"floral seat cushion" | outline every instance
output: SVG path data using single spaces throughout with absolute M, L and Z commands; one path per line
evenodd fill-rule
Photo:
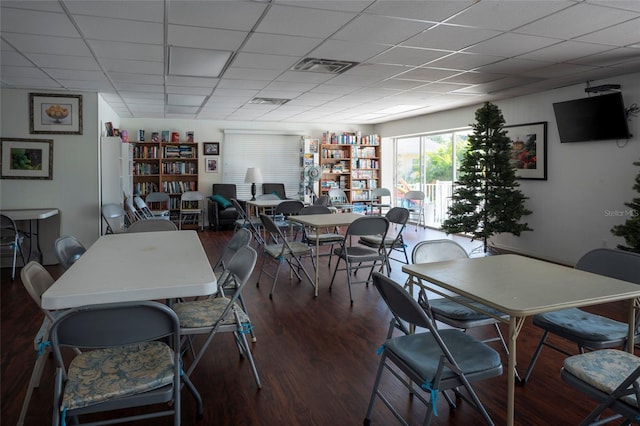
M 634 355 L 624 351 L 611 349 L 605 349 L 572 356 L 564 360 L 564 366 L 565 370 L 581 380 L 602 391 L 610 394 L 635 370 L 640 366 L 640 358 Z M 638 407 L 638 402 L 634 395 L 628 395 L 621 398 L 625 403 Z
M 183 328 L 213 327 L 219 319 L 229 302 L 229 298 L 220 297 L 180 303 L 176 303 L 173 308 L 180 321 L 180 326 Z M 248 315 L 235 303 L 234 308 L 238 313 L 241 324 L 250 323 Z M 224 320 L 223 324 L 227 325 L 236 323 L 235 316 L 230 312 Z
M 68 379 L 65 385 L 61 410 L 68 409 L 76 409 L 103 402 L 116 398 L 141 393 L 168 385 L 173 384 L 173 352 L 170 347 L 161 342 L 146 342 L 138 344 L 83 352 L 72 360 L 68 370 Z

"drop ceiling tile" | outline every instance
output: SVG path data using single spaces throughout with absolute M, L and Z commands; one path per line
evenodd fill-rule
M 21 76 L 27 78 L 39 78 L 48 79 L 49 77 L 41 70 L 35 67 L 31 66 L 24 67 L 22 66 L 10 66 L 3 64 L 1 68 L 2 72 L 1 75 L 4 80 L 11 77 L 19 77 Z
M 586 43 L 574 41 L 566 41 L 550 46 L 522 55 L 517 58 L 526 59 L 539 60 L 551 62 L 569 62 L 574 59 L 603 52 L 610 49 L 610 47 L 592 43 Z
M 79 38 L 80 35 L 66 15 L 59 13 L 53 13 L 20 9 L 3 8 L 0 17 L 1 28 L 3 33 L 16 33 L 62 37 Z
M 202 104 L 206 97 L 207 96 L 201 95 L 194 95 L 172 94 L 167 94 L 167 104 L 174 106 L 194 106 L 198 107 Z
M 612 27 L 600 30 L 577 38 L 577 40 L 581 41 L 604 44 L 612 46 L 623 47 L 633 45 L 640 46 L 640 31 L 637 30 L 640 28 L 640 18 L 637 18 Z
M 601 6 L 584 3 L 578 3 L 566 9 L 526 25 L 517 29 L 520 33 L 550 37 L 555 37 L 565 39 L 572 39 L 628 20 L 633 17 L 629 11 L 610 9 L 606 10 Z M 589 22 L 588 26 L 584 26 L 584 22 Z
M 408 90 L 413 89 L 420 86 L 426 83 L 422 81 L 411 80 L 391 79 L 387 79 L 380 82 L 374 84 L 375 87 L 388 88 L 386 89 Z
M 0 63 L 3 66 L 18 66 L 29 67 L 34 66 L 26 57 L 15 51 L 2 50 L 0 56 Z
M 259 33 L 252 33 L 242 49 L 243 52 L 283 55 L 296 56 L 302 56 L 309 52 L 319 45 L 324 40 L 317 38 L 313 38 L 298 36 L 293 36 Z
M 637 59 L 640 55 L 640 49 L 632 48 L 619 48 L 605 51 L 600 53 L 571 60 L 570 62 L 584 65 L 595 66 L 616 66 L 620 64 L 624 64 Z
M 308 91 L 312 89 L 318 85 L 314 83 L 304 83 L 290 82 L 274 81 L 266 86 L 264 90 L 283 91 L 292 91 L 303 92 Z
M 537 61 L 521 59 L 517 58 L 518 59 L 507 59 L 477 68 L 476 71 L 489 73 L 504 74 L 520 74 L 529 70 L 553 64 L 545 61 Z
M 297 57 L 278 55 L 269 55 L 253 53 L 246 53 L 240 52 L 235 58 L 233 62 L 233 67 L 248 68 L 260 68 L 285 71 L 290 68 L 298 61 Z
M 316 84 L 325 82 L 329 80 L 335 76 L 332 74 L 326 73 L 312 72 L 290 71 L 286 71 L 278 77 L 276 81 L 281 82 L 309 83 L 314 83 Z
M 342 75 L 349 76 L 369 76 L 383 78 L 389 78 L 397 75 L 412 68 L 406 66 L 398 65 L 377 64 L 363 63 L 347 71 Z
M 10 44 L 23 53 L 36 53 L 81 56 L 91 56 L 91 52 L 86 45 L 81 39 L 34 35 L 10 33 L 3 33 L 1 34 Z
M 134 90 L 121 90 L 120 92 L 123 99 L 128 102 L 145 99 L 157 100 L 164 101 L 164 94 L 160 93 L 156 93 L 142 92 Z
M 264 88 L 270 82 L 262 81 L 236 80 L 225 78 L 220 80 L 216 88 L 225 89 L 251 89 L 260 90 Z
M 522 73 L 523 76 L 535 77 L 544 78 L 556 78 L 578 73 L 588 71 L 594 69 L 594 67 L 584 66 L 586 65 L 570 64 L 555 64 L 550 66 L 536 69 L 526 72 Z
M 165 76 L 165 83 L 168 87 L 169 85 L 178 86 L 186 86 L 201 87 L 212 88 L 218 83 L 219 79 L 215 78 L 195 77 L 169 76 Z
M 282 90 L 272 90 L 266 89 L 258 92 L 257 97 L 265 98 L 286 99 L 293 99 L 299 97 L 303 93 L 302 91 Z
M 464 72 L 445 79 L 440 81 L 446 83 L 474 84 L 479 84 L 487 82 L 496 80 L 504 77 L 503 75 L 497 74 L 486 73 L 478 72 Z
M 403 79 L 412 80 L 429 81 L 431 82 L 440 80 L 446 78 L 450 77 L 459 73 L 459 71 L 455 70 L 450 70 L 426 67 L 422 68 L 414 68 L 406 72 L 396 76 L 396 78 Z
M 131 91 L 143 92 L 160 93 L 164 93 L 164 86 L 160 85 L 142 84 L 138 84 L 119 82 L 115 84 L 118 91 L 126 91 L 133 92 Z
M 109 74 L 113 82 L 117 83 L 121 82 L 130 83 L 153 84 L 159 85 L 164 84 L 164 77 L 160 75 L 141 74 L 131 73 L 112 72 Z
M 121 72 L 142 74 L 164 75 L 164 66 L 163 62 L 155 61 L 130 60 L 124 59 L 125 60 L 116 59 L 105 59 L 100 62 L 107 71 L 116 72 Z
M 456 70 L 473 70 L 473 69 L 503 60 L 504 58 L 495 56 L 478 54 L 463 52 L 457 52 L 431 62 L 427 66 L 438 68 L 442 68 Z
M 245 68 L 240 67 L 232 65 L 232 66 L 226 70 L 226 71 L 222 77 L 227 79 L 244 80 L 271 81 L 281 74 L 283 70 L 273 69 L 267 69 Z
M 436 22 L 442 21 L 454 15 L 476 2 L 469 0 L 447 1 L 434 1 L 426 2 L 422 0 L 415 0 L 411 1 L 403 1 L 400 8 L 397 2 L 389 1 L 380 1 L 376 2 L 366 9 L 364 13 L 393 17 L 397 17 Z
M 327 59 L 362 62 L 388 49 L 389 46 L 377 44 L 361 43 L 356 43 L 331 39 L 326 41 L 308 55 L 309 57 Z
M 111 84 L 107 81 L 85 80 L 87 81 L 75 80 L 70 80 L 60 79 L 59 81 L 62 85 L 70 90 L 86 91 L 97 92 L 115 92 L 115 90 Z
M 505 33 L 501 35 L 474 45 L 464 50 L 467 52 L 483 54 L 506 57 L 511 57 L 519 55 L 551 45 L 556 44 L 559 40 L 550 38 L 511 33 Z
M 62 88 L 61 84 L 52 79 L 39 77 L 37 78 L 33 78 L 20 75 L 16 76 L 5 76 L 4 73 L 4 66 L 2 69 L 2 82 L 14 87 L 24 87 L 32 89 L 57 88 Z
M 164 0 L 128 0 L 124 1 L 120 0 L 115 1 L 112 0 L 108 1 L 73 1 L 65 2 L 65 6 L 74 14 L 111 18 L 119 18 L 139 21 L 156 22 L 162 23 L 164 18 Z
M 243 31 L 237 31 L 209 28 L 204 28 L 192 27 L 181 25 L 168 25 L 167 43 L 170 45 L 215 50 L 233 51 L 237 50 L 245 39 L 248 33 Z
M 199 87 L 175 86 L 169 86 L 167 84 L 165 90 L 167 94 L 177 94 L 192 95 L 207 96 L 211 94 L 213 88 Z
M 415 90 L 419 92 L 436 93 L 445 93 L 454 91 L 466 88 L 469 85 L 451 83 L 443 82 L 436 82 L 434 83 L 430 83 L 419 88 Z
M 439 50 L 417 48 L 396 46 L 368 60 L 369 63 L 407 65 L 419 66 L 438 59 L 451 53 L 450 52 Z
M 332 35 L 332 39 L 357 42 L 388 44 L 397 44 L 433 26 L 435 24 L 421 21 L 415 21 L 371 15 L 361 15 L 340 30 L 336 34 Z
M 80 70 L 50 68 L 49 68 L 45 70 L 48 74 L 57 79 L 77 80 L 84 81 L 107 81 L 106 77 L 102 71 Z
M 8 0 L 2 0 L 2 8 L 13 8 L 31 10 L 37 10 L 42 11 L 62 13 L 64 12 L 59 3 L 46 0 L 33 1 L 15 0 L 16 1 Z
M 94 40 L 87 41 L 92 47 L 100 59 L 116 59 L 139 60 L 147 61 L 164 62 L 164 49 L 162 45 L 130 43 L 110 41 Z
M 27 54 L 28 58 L 40 67 L 45 68 L 55 68 L 79 70 L 85 70 L 100 71 L 100 67 L 93 57 L 62 55 L 34 54 Z
M 184 1 L 173 1 L 169 3 L 169 23 L 198 27 L 203 27 L 247 31 L 251 30 L 253 26 L 263 12 L 267 5 L 266 3 L 229 1 L 193 1 L 186 5 Z
M 558 0 L 545 0 L 535 1 L 535 7 L 532 3 L 528 5 L 520 1 L 514 1 L 505 0 L 501 1 L 481 1 L 476 3 L 448 21 L 446 23 L 463 25 L 473 27 L 500 30 L 512 30 L 528 23 L 536 20 L 574 4 L 572 1 Z
M 214 92 L 214 96 L 219 97 L 232 97 L 250 99 L 257 95 L 258 91 L 257 90 L 239 89 L 228 89 L 216 88 Z
M 590 3 L 601 5 L 613 8 L 626 9 L 624 10 L 636 11 L 640 12 L 640 3 L 636 0 L 588 0 L 589 4 Z
M 163 27 L 162 23 L 133 21 L 121 19 L 113 19 L 102 17 L 97 17 L 83 16 L 77 15 L 75 19 L 82 32 L 87 39 L 94 40 L 117 41 L 126 42 L 134 40 L 138 43 L 163 45 Z
M 403 42 L 401 46 L 409 46 L 427 48 L 441 49 L 453 51 L 457 51 L 501 34 L 499 31 L 442 24 L 434 27 L 411 38 Z
M 306 8 L 283 6 L 274 4 L 255 30 L 258 32 L 278 34 L 294 35 L 319 38 L 325 38 L 337 31 L 345 24 L 356 16 L 354 13 L 350 13 L 334 11 L 315 10 L 311 14 Z

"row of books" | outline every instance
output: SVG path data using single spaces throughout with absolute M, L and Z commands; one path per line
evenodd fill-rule
M 351 164 L 352 169 L 378 169 L 380 165 L 379 160 L 375 159 L 365 159 L 360 158 L 356 159 L 352 159 L 352 166 Z
M 152 192 L 158 192 L 158 185 L 152 182 L 138 182 L 134 184 L 134 193 L 143 197 Z
M 353 170 L 351 174 L 352 179 L 376 179 L 378 178 L 378 174 L 377 170 Z
M 375 158 L 376 156 L 375 148 L 371 147 L 353 147 L 352 150 L 351 157 L 370 158 Z
M 185 192 L 189 191 L 193 191 L 197 190 L 197 182 L 193 181 L 170 181 L 168 182 L 163 182 L 162 184 L 163 188 L 163 192 L 172 193 L 176 194 Z
M 163 163 L 162 168 L 163 174 L 170 174 L 174 175 L 187 174 L 197 174 L 197 165 L 193 162 L 172 162 L 168 163 Z
M 339 149 L 322 149 L 322 158 L 346 158 L 347 154 L 345 150 Z
M 133 157 L 136 159 L 158 159 L 158 146 L 150 146 L 144 145 L 146 146 L 135 145 L 133 148 Z
M 164 130 L 160 132 L 151 132 L 151 142 L 181 142 L 181 133 L 176 131 Z M 186 143 L 194 143 L 194 131 L 186 131 Z M 139 139 L 140 141 L 144 141 L 144 132 L 142 132 L 142 139 Z
M 377 188 L 377 183 L 378 185 L 377 179 L 360 179 L 358 180 L 352 180 L 351 188 L 354 189 L 372 189 Z
M 366 201 L 370 200 L 370 194 L 368 190 L 352 190 L 351 193 L 351 198 L 352 202 L 361 201 Z
M 333 132 L 323 132 L 322 141 L 323 144 L 341 144 L 352 145 L 357 144 L 380 145 L 380 136 L 376 134 L 367 135 L 363 136 L 360 131 L 355 132 L 342 132 L 341 134 L 337 134 Z
M 134 163 L 133 168 L 133 175 L 159 175 L 159 168 L 157 163 Z
M 167 146 L 163 147 L 163 158 L 196 158 L 195 147 L 191 146 L 178 145 L 174 146 Z

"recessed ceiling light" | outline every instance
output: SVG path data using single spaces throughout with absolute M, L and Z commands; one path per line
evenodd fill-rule
M 250 104 L 275 105 L 282 105 L 288 102 L 291 99 L 275 98 L 267 98 L 257 97 L 250 100 L 249 103 Z
M 232 51 L 224 51 L 194 48 L 190 48 L 174 46 L 169 46 L 169 55 L 168 74 L 174 76 L 201 77 L 219 77 L 225 68 L 231 57 Z
M 325 59 L 311 58 L 304 58 L 292 67 L 291 70 L 323 73 L 340 74 L 359 64 L 358 62 Z

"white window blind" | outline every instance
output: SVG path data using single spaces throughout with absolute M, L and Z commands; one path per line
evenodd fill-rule
M 298 198 L 301 176 L 300 159 L 301 135 L 262 133 L 248 131 L 244 133 L 238 130 L 232 131 L 225 131 L 223 145 L 221 149 L 223 161 L 223 182 L 236 184 L 238 198 L 242 200 L 249 200 L 251 196 L 251 184 L 244 181 L 247 168 L 256 167 L 260 169 L 264 183 L 284 183 L 287 197 L 292 198 Z M 256 195 L 262 194 L 262 183 L 256 183 Z

